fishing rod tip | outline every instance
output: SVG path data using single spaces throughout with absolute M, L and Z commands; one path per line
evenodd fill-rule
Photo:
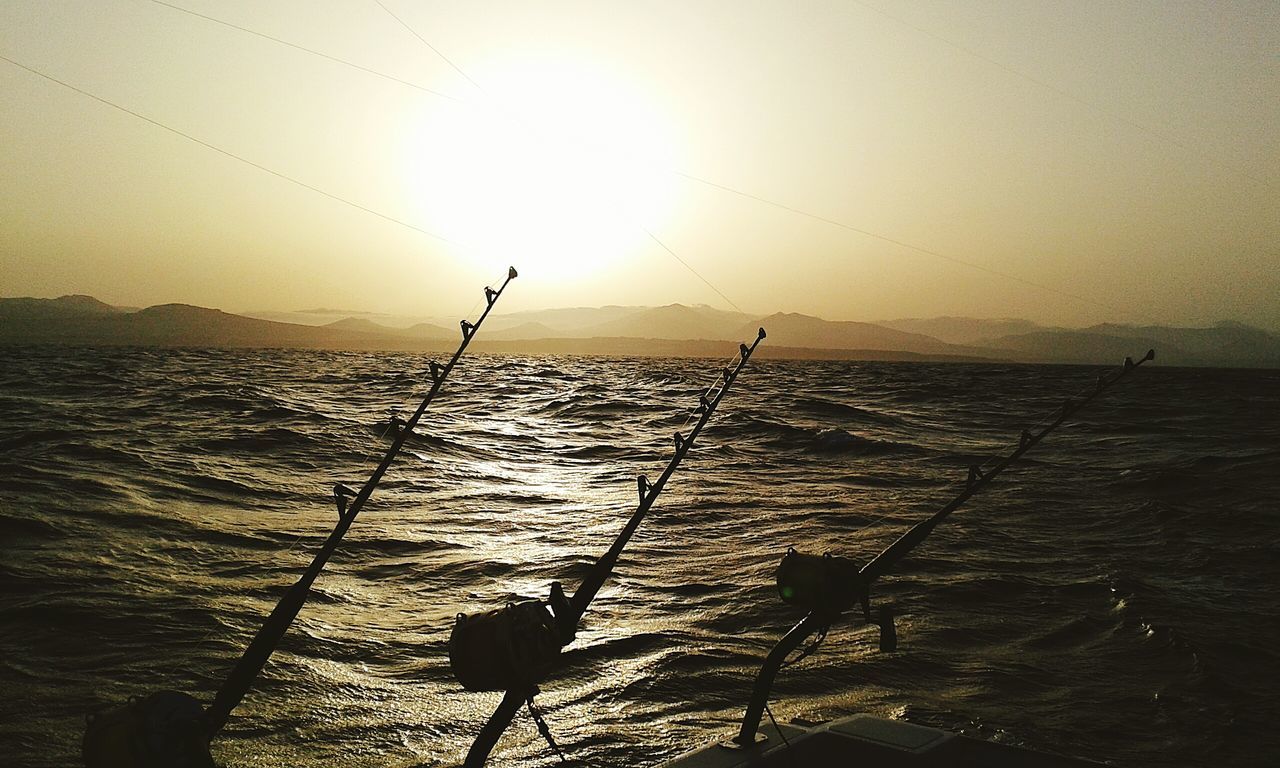
M 1154 360 L 1155 356 L 1155 350 L 1152 348 L 1147 351 L 1147 352 L 1143 359 L 1145 363 L 1146 361 Z
M 509 266 L 508 276 L 508 280 L 515 279 L 518 275 L 518 273 L 514 266 Z
M 761 340 L 765 339 L 767 335 L 765 329 L 762 327 L 758 327 L 758 333 L 757 340 Z

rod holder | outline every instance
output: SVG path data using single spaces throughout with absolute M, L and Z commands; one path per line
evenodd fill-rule
M 721 743 L 722 747 L 736 750 L 749 749 L 765 739 L 758 729 L 774 679 L 790 653 L 800 647 L 804 640 L 830 623 L 830 617 L 821 616 L 818 612 L 811 612 L 783 636 L 769 653 L 756 678 L 751 697 L 743 718 L 738 735 L 730 741 Z
M 897 637 L 894 612 L 892 608 L 883 605 L 878 608 L 878 616 L 877 623 L 880 629 L 879 648 L 880 652 L 894 652 L 897 648 Z
M 1088 403 L 1104 389 L 1116 383 L 1139 364 L 1128 361 L 1123 369 L 1113 377 L 1099 376 L 1099 391 L 1083 397 L 1078 404 L 1067 399 L 1055 420 L 1036 434 L 1023 430 L 1019 447 L 984 473 L 978 465 L 970 466 L 966 487 L 932 516 L 913 526 L 852 576 L 838 571 L 849 569 L 845 558 L 802 556 L 790 548 L 779 569 L 779 592 L 787 602 L 800 602 L 810 610 L 807 616 L 790 630 L 769 653 L 757 677 L 738 735 L 730 742 L 721 745 L 733 749 L 750 749 L 760 740 L 758 729 L 774 678 L 788 656 L 811 634 L 820 632 L 845 610 L 850 594 L 858 593 L 864 619 L 871 623 L 870 587 L 873 582 L 909 554 L 952 512 L 998 476 L 1009 465 L 1060 425 L 1078 408 Z M 880 649 L 887 652 L 897 649 L 897 636 L 892 609 L 880 605 L 875 623 L 880 627 Z M 834 591 L 835 598 L 795 600 L 808 585 L 833 583 L 831 577 L 849 587 L 846 592 Z M 1154 356 L 1150 351 L 1144 361 Z M 791 570 L 784 573 L 790 561 Z

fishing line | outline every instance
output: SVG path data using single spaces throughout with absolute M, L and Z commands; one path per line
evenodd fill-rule
M 389 417 L 375 440 L 381 444 L 396 425 L 395 419 L 415 401 L 420 400 L 422 396 L 406 395 L 402 403 L 388 407 Z M 291 553 L 303 539 L 308 538 L 309 534 L 303 531 L 286 547 L 275 551 L 269 559 L 264 558 L 261 562 L 265 564 L 278 562 Z M 195 648 L 203 650 L 214 633 L 218 631 L 220 627 L 213 627 L 208 633 L 195 643 Z M 378 447 L 372 447 L 364 454 L 361 464 L 369 464 L 379 454 Z M 475 311 L 483 299 L 477 301 L 465 316 L 468 321 L 475 315 Z M 363 419 L 357 419 L 356 423 L 362 432 L 364 428 Z M 415 429 L 413 434 L 425 434 L 425 430 L 421 431 Z M 443 394 L 444 388 L 442 383 L 439 394 Z M 424 375 L 431 376 L 429 368 Z M 496 283 L 501 284 L 500 278 Z M 387 473 L 392 471 L 390 466 Z
M 1085 385 L 1063 400 L 1065 404 L 1086 399 L 1098 393 L 1101 382 L 1105 381 L 1106 374 L 1112 369 L 1108 367 L 1100 367 L 1095 369 L 1093 376 L 1094 383 Z M 1008 458 L 1002 449 L 1009 444 L 1003 443 L 995 447 L 993 453 L 989 455 L 979 464 L 969 466 L 970 470 L 977 469 L 980 474 L 985 474 L 987 470 Z M 1023 430 L 1022 435 L 1038 433 L 1061 415 L 1063 406 L 1059 405 L 1054 409 L 1047 412 L 1033 425 Z M 894 513 L 888 512 L 849 532 L 849 536 L 856 536 L 891 517 Z
M 858 5 L 954 49 L 1069 100 L 1093 110 L 1103 116 L 1122 123 L 1208 161 L 1224 171 L 1227 163 L 1173 137 L 1129 118 L 1118 112 L 1078 96 L 1073 93 L 1021 71 L 1000 61 L 951 40 L 860 0 L 851 0 Z M 1266 180 L 1242 168 L 1228 173 L 1237 173 L 1266 186 L 1271 186 Z
M 467 250 L 466 246 L 417 226 L 354 202 L 253 161 L 243 156 L 222 148 L 107 99 L 94 94 L 65 81 L 0 54 L 0 59 L 28 72 L 169 132 L 199 145 L 276 177 L 336 201 L 441 241 Z M 282 554 L 287 554 L 305 537 L 305 533 L 300 535 Z M 390 419 L 378 440 L 384 439 L 391 429 Z M 471 317 L 480 303 L 478 299 L 466 316 Z M 377 453 L 375 449 L 366 456 L 366 460 Z M 404 408 L 403 403 L 397 410 Z
M 236 24 L 161 0 L 148 0 L 152 3 L 276 43 L 346 66 L 450 101 L 467 103 L 462 99 L 386 73 L 295 43 Z
M 297 546 L 304 538 L 308 538 L 308 533 L 304 531 L 296 536 L 291 543 L 281 548 L 273 550 L 269 557 L 259 558 L 259 564 L 266 567 L 279 563 L 293 552 Z M 226 627 L 214 626 L 201 639 L 196 642 L 194 647 L 199 650 L 205 650 L 208 642 L 214 633 Z M 376 450 L 371 450 L 363 457 L 363 462 L 367 464 L 376 456 Z M 381 442 L 390 430 L 391 423 L 389 420 L 377 440 Z M 246 633 L 252 631 L 252 626 L 244 629 Z
M 780 668 L 786 668 L 797 664 L 817 651 L 825 640 L 830 629 L 829 625 L 819 629 L 814 640 L 811 641 L 808 646 L 803 649 L 800 654 L 790 659 L 783 662 Z
M 380 0 L 373 1 L 405 29 L 466 80 L 482 94 L 486 95 L 484 89 L 464 71 L 391 10 Z
M 161 0 L 149 0 L 149 2 L 313 55 L 335 63 L 343 64 L 359 71 L 377 76 L 459 104 L 474 106 L 471 102 L 374 69 L 233 23 Z M 374 0 L 387 14 L 466 80 L 487 98 L 487 92 L 462 69 L 379 0 Z M 653 241 L 733 308 L 743 314 L 747 314 L 741 307 L 646 227 L 637 225 Z M 522 126 L 531 133 L 538 134 L 526 125 Z
M 815 220 L 829 224 L 901 247 L 1012 280 L 1037 289 L 1059 295 L 1125 316 L 1129 316 L 1129 310 L 1045 285 L 936 251 L 882 235 L 835 220 L 674 169 L 666 169 L 673 175 Z M 483 94 L 488 95 L 479 84 L 393 12 L 380 0 L 374 0 L 380 7 L 475 87 Z M 680 263 L 738 311 L 747 314 L 743 310 L 645 227 L 640 226 L 645 233 Z
M 1 55 L 0 59 L 45 79 L 235 160 L 333 200 L 465 250 L 466 246 L 395 217 L 383 213 L 312 185 L 210 143 L 36 69 Z M 986 272 L 1033 287 L 1124 314 L 1128 313 L 1111 305 L 1047 286 L 929 249 L 891 238 L 826 217 L 686 173 L 672 171 L 681 177 L 765 204 L 902 247 Z M 378 75 L 454 101 L 460 100 L 397 78 L 300 46 L 158 0 L 149 0 L 154 3 L 276 42 Z M 652 240 L 741 314 L 747 314 L 723 292 L 647 228 L 641 227 Z M 482 87 L 378 0 L 378 5 L 483 93 Z M 696 408 L 684 421 L 685 427 L 697 414 Z M 982 462 L 984 467 L 1000 458 L 993 456 Z M 478 305 L 478 300 L 467 314 L 472 314 Z M 706 391 L 711 392 L 716 387 L 713 383 Z M 379 438 L 384 438 L 389 430 L 389 426 Z
M 148 123 L 180 137 L 278 178 L 353 208 L 414 231 L 444 243 L 468 250 L 467 246 L 403 220 L 360 204 L 290 176 L 165 124 L 65 81 L 0 54 L 0 59 L 28 72 Z
M 680 171 L 671 170 L 674 175 L 735 195 L 891 244 L 900 247 L 1021 283 L 1027 286 L 1058 295 L 1124 315 L 1130 315 L 1130 311 L 1117 306 L 1091 299 L 956 257 L 934 250 L 883 235 L 818 214 Z
M 402 412 L 409 408 L 422 397 L 412 394 L 407 394 L 402 397 L 401 402 L 387 407 L 388 418 L 381 431 L 376 438 L 376 443 L 382 443 L 391 432 L 396 423 L 396 419 L 401 416 Z M 363 463 L 367 464 L 378 455 L 379 450 L 376 446 L 370 448 L 363 458 Z M 485 299 L 477 299 L 469 311 L 462 318 L 468 320 L 475 315 L 476 310 Z M 300 536 L 289 548 L 284 554 L 288 554 L 302 537 Z M 414 434 L 427 436 L 426 430 L 415 430 Z M 423 375 L 430 377 L 430 368 Z M 428 356 L 432 353 L 428 352 L 423 354 Z M 445 386 L 441 385 L 441 394 Z M 501 278 L 494 282 L 501 283 Z M 418 381 L 417 385 L 421 385 L 422 381 Z M 361 421 L 361 430 L 363 426 Z
M 354 69 L 369 74 L 466 106 L 475 106 L 471 102 L 393 75 L 301 45 L 240 25 L 161 0 L 149 0 L 149 2 L 207 21 L 295 49 Z M 479 305 L 478 300 L 465 315 L 469 317 L 474 314 Z M 466 246 L 446 240 L 450 243 L 466 249 Z M 436 235 L 430 234 L 438 239 L 444 239 Z M 452 62 L 445 59 L 452 67 Z M 443 58 L 443 54 L 435 52 Z
M 737 361 L 739 354 L 735 353 L 722 361 L 720 367 L 721 371 L 710 384 L 701 387 L 701 398 L 708 401 L 712 399 L 717 390 L 722 386 L 725 380 L 725 373 Z M 692 408 L 681 426 L 682 431 L 691 422 L 700 416 L 704 406 L 700 400 L 699 405 Z
M 646 227 L 638 225 L 650 238 L 695 276 L 704 283 L 736 310 L 743 315 L 747 314 L 741 307 L 726 295 L 673 250 Z
M 503 698 L 474 740 L 464 763 L 468 768 L 482 766 L 521 706 L 539 692 L 538 684 L 557 667 L 562 648 L 574 642 L 583 616 L 613 572 L 622 554 L 643 521 L 760 343 L 767 337 L 762 327 L 750 346 L 742 342 L 738 364 L 725 374 L 725 384 L 711 401 L 703 405 L 700 421 L 687 434 L 673 433 L 673 454 L 656 481 L 650 482 L 644 474 L 636 476 L 637 506 L 606 552 L 595 560 L 570 598 L 559 581 L 552 582 L 548 598 L 510 602 L 503 608 L 472 615 L 458 613 L 449 640 L 450 667 L 456 680 L 468 691 L 505 691 Z
M 1083 398 L 1093 392 L 1097 383 L 1111 368 L 1104 366 L 1094 369 L 1091 375 L 1091 379 L 1094 383 L 1084 385 L 1065 399 L 1069 400 L 1075 400 Z M 1036 432 L 1054 420 L 1055 415 L 1061 406 L 1053 411 L 1044 412 L 1040 419 L 1034 424 L 1025 429 L 1030 432 Z M 981 471 L 997 463 L 1004 457 L 997 453 L 987 457 L 978 467 Z
M 1125 316 L 1133 316 L 1130 310 L 1102 302 L 898 239 L 886 236 L 822 215 L 673 168 L 664 168 L 666 173 L 762 204 L 900 247 L 1023 284 L 1030 287 Z M 188 10 L 161 0 L 149 1 L 216 23 L 319 56 L 331 61 L 348 65 L 358 70 L 410 86 L 418 90 L 445 98 L 459 104 L 474 105 L 469 101 L 441 93 L 391 75 L 258 32 L 242 26 Z M 487 95 L 481 86 L 452 61 L 379 0 L 374 0 L 385 12 L 476 88 L 482 94 Z M 744 311 L 641 224 L 637 225 L 652 239 L 723 299 L 740 312 Z M 1021 76 L 1017 71 L 995 62 L 991 62 Z
M 421 398 L 407 393 L 399 404 L 388 408 L 392 416 L 397 416 Z M 475 315 L 476 310 L 485 299 L 480 297 L 465 314 L 463 318 L 468 320 Z M 394 422 L 390 418 L 377 438 L 380 443 L 391 430 Z M 377 448 L 371 450 L 365 461 L 377 455 Z M 490 285 L 502 282 L 501 276 L 498 280 L 488 283 Z M 424 354 L 429 355 L 429 352 Z
M 778 724 L 766 700 L 765 710 L 776 731 L 781 738 L 788 752 L 789 759 L 791 746 L 787 737 Z
M 485 89 L 400 17 L 393 12 L 380 0 L 373 0 L 377 5 L 476 88 L 478 92 L 492 104 L 496 104 Z M 647 227 L 636 222 L 630 222 L 641 230 L 660 247 L 737 311 L 743 314 L 748 314 L 722 291 L 695 269 Z M 506 118 L 535 137 L 541 136 L 541 132 L 533 128 L 527 123 L 521 120 L 519 114 L 503 108 Z M 624 208 L 614 199 L 614 211 L 617 216 Z

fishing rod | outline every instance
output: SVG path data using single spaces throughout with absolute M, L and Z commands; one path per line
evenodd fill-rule
M 396 437 L 367 482 L 357 491 L 339 482 L 332 491 L 338 514 L 337 523 L 301 577 L 283 595 L 218 690 L 208 708 L 203 708 L 194 697 L 175 691 L 160 691 L 144 699 L 133 697 L 127 704 L 89 717 L 82 747 L 87 768 L 178 768 L 214 766 L 208 746 L 250 688 L 304 604 L 314 582 L 446 380 L 509 283 L 518 276 L 513 266 L 498 290 L 484 287 L 486 306 L 477 321 L 460 320 L 462 342 L 444 366 L 432 360 L 427 371 L 433 385 L 408 421 L 394 415 L 390 421 Z
M 814 633 L 819 636 L 793 663 L 813 651 L 825 636 L 830 625 L 847 611 L 859 604 L 864 623 L 879 625 L 881 651 L 896 650 L 897 640 L 892 608 L 881 606 L 873 620 L 870 603 L 870 587 L 875 580 L 886 573 L 926 539 L 936 526 L 975 494 L 985 488 L 1008 467 L 1074 414 L 1145 362 L 1154 359 L 1154 350 L 1150 350 L 1137 363 L 1127 356 L 1121 368 L 1110 375 L 1104 372 L 1082 398 L 1065 400 L 1048 424 L 1038 431 L 1022 430 L 1016 449 L 984 472 L 979 466 L 971 466 L 961 491 L 933 515 L 914 526 L 861 568 L 852 560 L 828 554 L 819 556 L 788 550 L 776 572 L 779 593 L 784 602 L 806 608 L 809 612 L 799 623 L 792 627 L 769 653 L 758 675 L 738 735 L 721 746 L 734 749 L 748 749 L 766 738 L 758 730 L 773 681 L 789 655 Z
M 526 703 L 539 731 L 563 761 L 564 757 L 533 701 L 540 683 L 553 668 L 561 650 L 574 640 L 580 619 L 615 568 L 619 556 L 747 362 L 767 333 L 761 327 L 752 345 L 740 344 L 736 366 L 723 368 L 721 379 L 703 394 L 694 412 L 699 418 L 686 437 L 678 431 L 674 436 L 674 454 L 658 479 L 651 484 L 644 475 L 637 476 L 638 506 L 606 552 L 596 561 L 571 599 L 567 598 L 559 581 L 551 582 L 549 600 L 529 599 L 470 617 L 459 612 L 449 641 L 450 665 L 456 679 L 470 691 L 506 691 L 503 700 L 479 732 L 468 753 L 464 768 L 480 768 L 521 705 Z

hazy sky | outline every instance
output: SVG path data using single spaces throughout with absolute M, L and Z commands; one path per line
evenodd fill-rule
M 795 311 L 851 321 L 935 315 L 1012 316 L 1072 325 L 1109 321 L 1202 324 L 1230 318 L 1280 331 L 1280 2 L 1040 2 L 1032 0 L 905 1 L 435 2 L 380 0 L 173 0 L 171 4 L 226 22 L 222 25 L 150 0 L 4 0 L 1 4 L 0 81 L 0 296 L 88 293 L 115 304 L 193 303 L 232 311 L 326 306 L 412 315 L 465 313 L 511 263 L 522 271 L 502 309 L 622 304 L 704 303 L 754 312 Z M 130 115 L 21 67 L 32 69 L 135 113 Z

